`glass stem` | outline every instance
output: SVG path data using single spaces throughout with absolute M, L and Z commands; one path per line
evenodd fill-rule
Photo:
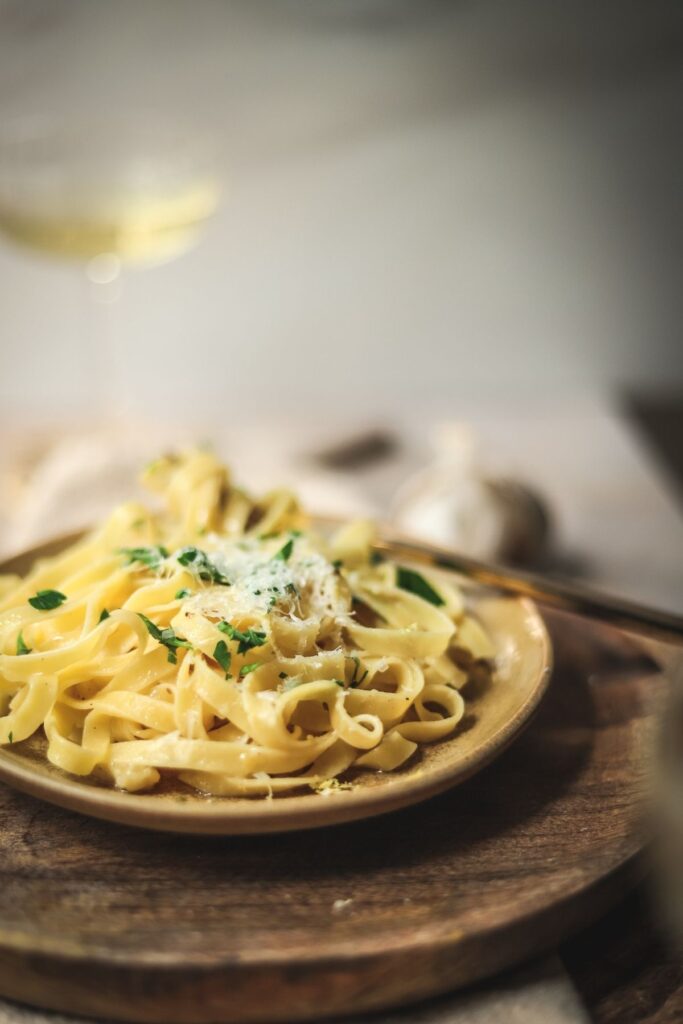
M 117 370 L 115 324 L 115 308 L 119 301 L 122 287 L 120 262 L 114 254 L 103 253 L 89 261 L 85 267 L 86 304 L 87 316 L 85 328 L 86 372 L 92 398 L 99 405 L 94 411 L 97 418 L 104 421 L 105 425 L 118 418 L 121 411 L 120 393 L 117 384 Z

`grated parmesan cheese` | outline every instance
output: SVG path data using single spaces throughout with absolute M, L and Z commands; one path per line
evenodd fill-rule
M 196 593 L 185 602 L 185 608 L 227 620 L 236 614 L 261 616 L 275 610 L 296 620 L 349 614 L 352 599 L 346 583 L 336 572 L 334 566 L 301 535 L 293 539 L 292 553 L 287 561 L 274 557 L 282 546 L 282 537 L 268 540 L 249 539 L 236 542 L 210 535 L 206 542 L 214 548 L 206 553 L 212 565 L 230 582 L 229 586 L 217 585 Z

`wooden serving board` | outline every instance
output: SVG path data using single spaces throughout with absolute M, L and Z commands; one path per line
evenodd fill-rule
M 472 982 L 552 945 L 605 909 L 635 877 L 646 835 L 640 817 L 649 782 L 654 702 L 660 687 L 636 652 L 609 632 L 556 615 L 548 618 L 555 646 L 556 671 L 544 704 L 526 733 L 495 763 L 458 788 L 412 808 L 380 818 L 321 830 L 270 836 L 221 838 L 161 835 L 85 818 L 0 786 L 0 993 L 43 1007 L 124 1020 L 171 1022 L 293 1021 L 399 1004 Z

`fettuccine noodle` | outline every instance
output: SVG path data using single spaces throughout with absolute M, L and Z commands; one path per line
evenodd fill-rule
M 205 794 L 262 797 L 302 787 L 328 792 L 350 768 L 388 772 L 404 764 L 420 746 L 453 735 L 465 711 L 461 690 L 471 670 L 494 658 L 490 641 L 452 584 L 373 557 L 374 528 L 367 522 L 351 523 L 328 540 L 313 533 L 293 493 L 277 490 L 256 501 L 233 485 L 227 469 L 206 452 L 160 459 L 145 471 L 145 483 L 164 500 L 159 513 L 134 502 L 122 506 L 100 527 L 57 556 L 39 562 L 25 580 L 3 577 L 0 591 L 0 744 L 19 743 L 43 729 L 48 761 L 70 774 L 95 777 L 128 791 L 147 790 L 169 776 Z

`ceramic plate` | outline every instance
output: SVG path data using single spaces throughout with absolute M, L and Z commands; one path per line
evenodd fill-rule
M 205 798 L 177 783 L 150 793 L 132 794 L 107 788 L 88 779 L 69 776 L 45 761 L 43 737 L 35 736 L 20 744 L 0 748 L 0 781 L 39 798 L 81 813 L 147 829 L 198 834 L 237 834 L 279 832 L 318 827 L 365 818 L 398 809 L 434 795 L 466 779 L 497 757 L 526 726 L 547 688 L 551 670 L 551 643 L 536 605 L 525 599 L 504 598 L 465 588 L 469 606 L 485 626 L 498 652 L 494 676 L 486 684 L 472 681 L 463 689 L 467 712 L 452 738 L 422 748 L 407 764 L 393 773 L 355 772 L 351 778 L 352 788 L 319 793 L 303 792 L 271 798 Z M 35 559 L 58 551 L 76 538 L 69 536 L 34 549 L 0 565 L 0 572 L 26 573 Z

